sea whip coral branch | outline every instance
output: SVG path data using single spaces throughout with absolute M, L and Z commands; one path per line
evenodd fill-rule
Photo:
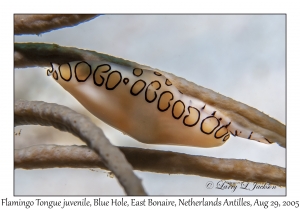
M 266 182 L 270 184 L 281 186 L 286 186 L 286 172 L 284 168 L 267 164 L 254 162 L 246 160 L 216 158 L 212 157 L 198 156 L 166 151 L 161 151 L 146 149 L 126 147 L 119 147 L 128 160 L 136 170 L 147 171 L 159 173 L 195 175 L 227 180 L 231 179 L 249 182 Z M 15 150 L 15 168 L 33 169 L 40 168 L 66 167 L 77 168 L 98 168 L 107 169 L 102 159 L 95 153 L 85 146 L 76 146 L 39 145 Z
M 119 149 L 111 144 L 105 136 L 100 128 L 93 124 L 90 119 L 64 106 L 49 103 L 34 101 L 36 102 L 32 102 L 21 100 L 16 100 L 14 110 L 15 122 L 14 120 L 15 126 L 24 125 L 35 125 L 52 126 L 60 130 L 69 132 L 78 137 L 82 140 L 101 157 L 101 159 L 106 167 L 113 172 L 128 195 L 146 195 L 141 183 L 141 180 L 133 173 L 132 166 L 127 162 L 125 157 Z
M 59 14 L 50 14 L 48 15 L 14 15 L 14 34 L 16 35 L 27 34 L 39 34 L 65 27 L 71 27 L 92 19 L 100 15 L 96 15 L 89 14 L 85 15 L 73 15 L 67 14 L 63 15 Z
M 197 85 L 182 78 L 176 76 L 172 74 L 127 60 L 109 55 L 71 47 L 62 47 L 55 44 L 35 43 L 15 43 L 15 50 L 14 55 L 15 63 L 15 67 L 49 66 L 49 61 L 60 64 L 66 63 L 72 61 L 86 60 L 91 61 L 106 61 L 132 67 L 137 67 L 154 70 L 161 72 L 171 79 L 173 84 L 182 92 L 187 95 L 189 95 L 199 99 L 206 103 L 211 105 L 220 110 L 225 115 L 235 122 L 248 129 L 256 133 L 260 134 L 266 138 L 276 142 L 282 147 L 286 147 L 286 126 L 265 114 L 249 106 L 222 95 L 211 90 Z

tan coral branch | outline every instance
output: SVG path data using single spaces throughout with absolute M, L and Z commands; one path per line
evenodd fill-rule
M 34 15 L 24 14 L 26 15 L 20 15 L 16 14 L 15 16 L 14 14 L 14 34 L 16 35 L 27 34 L 39 34 L 54 30 L 65 27 L 71 27 L 87 21 L 92 19 L 98 16 L 93 14 L 81 15 L 60 14 Z
M 14 120 L 15 126 L 24 125 L 35 125 L 52 126 L 62 131 L 67 131 L 78 137 L 82 140 L 101 157 L 104 164 L 113 172 L 128 195 L 146 195 L 141 183 L 141 180 L 133 173 L 132 166 L 127 161 L 125 157 L 119 149 L 111 144 L 102 131 L 102 130 L 92 123 L 90 119 L 83 115 L 79 114 L 69 108 L 60 105 L 41 102 L 32 102 L 21 100 L 16 100 L 14 108 Z
M 147 149 L 124 147 L 119 147 L 133 167 L 137 170 L 154 172 L 158 173 L 177 174 L 195 175 L 208 177 L 225 180 L 231 179 L 249 182 L 264 182 L 279 186 L 286 186 L 286 173 L 285 169 L 277 166 L 262 163 L 258 163 L 246 160 L 228 159 L 201 156 L 197 156 L 179 153 L 167 151 L 160 151 Z M 77 168 L 98 168 L 107 169 L 98 155 L 85 146 L 76 146 L 39 145 L 15 150 L 15 168 L 33 169 L 40 168 L 66 167 Z
M 171 79 L 173 84 L 182 92 L 199 99 L 217 108 L 234 121 L 246 128 L 276 142 L 283 147 L 286 147 L 286 126 L 265 114 L 249 106 L 222 95 L 211 90 L 197 85 L 184 79 L 163 71 L 156 69 L 154 69 L 161 72 Z M 62 47 L 54 44 L 36 43 L 15 43 L 15 50 L 14 55 L 15 63 L 15 67 L 49 66 L 49 61 L 60 64 L 72 61 L 81 60 L 108 61 L 123 65 L 133 67 L 137 67 L 149 69 L 153 69 L 153 68 L 120 58 L 105 54 L 93 51 L 85 50 L 69 47 Z

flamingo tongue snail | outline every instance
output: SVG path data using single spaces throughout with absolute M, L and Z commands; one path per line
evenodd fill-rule
M 166 144 L 190 146 L 203 147 L 215 147 L 224 144 L 230 137 L 230 135 L 237 136 L 269 144 L 272 142 L 260 135 L 242 127 L 223 115 L 220 111 L 198 99 L 189 96 L 182 93 L 174 86 L 170 80 L 160 73 L 155 71 L 145 69 L 128 67 L 108 62 L 97 62 L 75 61 L 60 65 L 51 63 L 52 69 L 47 69 L 47 75 L 53 77 L 60 85 L 77 99 L 84 107 L 101 120 L 141 142 L 149 144 Z

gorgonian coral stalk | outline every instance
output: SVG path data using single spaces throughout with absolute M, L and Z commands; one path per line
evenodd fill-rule
M 209 157 L 198 155 L 191 155 L 168 151 L 162 151 L 147 149 L 127 147 L 119 147 L 135 170 L 145 171 L 158 173 L 175 174 L 195 175 L 219 179 L 228 180 L 232 179 L 247 182 L 264 182 L 279 186 L 286 186 L 286 172 L 284 168 L 263 163 L 257 163 L 252 161 L 235 159 L 228 159 Z M 85 146 L 81 146 L 39 145 L 29 147 L 15 150 L 15 168 L 33 169 L 44 168 L 62 167 L 79 168 L 97 168 L 108 169 L 103 162 L 102 158 Z
M 27 34 L 35 34 L 39 35 L 39 34 L 51 31 L 59 28 L 68 27 L 72 27 L 81 23 L 92 19 L 98 16 L 99 15 L 94 15 L 90 14 L 86 15 L 73 15 L 67 14 L 63 15 L 59 14 L 35 15 L 30 15 L 26 14 L 28 15 L 14 15 L 14 34 L 16 35 Z
M 32 102 L 21 100 L 16 100 L 14 110 L 15 115 L 14 126 L 25 125 L 35 125 L 52 126 L 62 131 L 67 131 L 78 137 L 82 140 L 99 155 L 104 163 L 116 176 L 127 194 L 132 195 L 146 195 L 141 183 L 141 180 L 133 173 L 131 165 L 127 162 L 124 156 L 117 147 L 113 146 L 105 136 L 100 128 L 95 125 L 90 119 L 64 106 L 42 102 Z

